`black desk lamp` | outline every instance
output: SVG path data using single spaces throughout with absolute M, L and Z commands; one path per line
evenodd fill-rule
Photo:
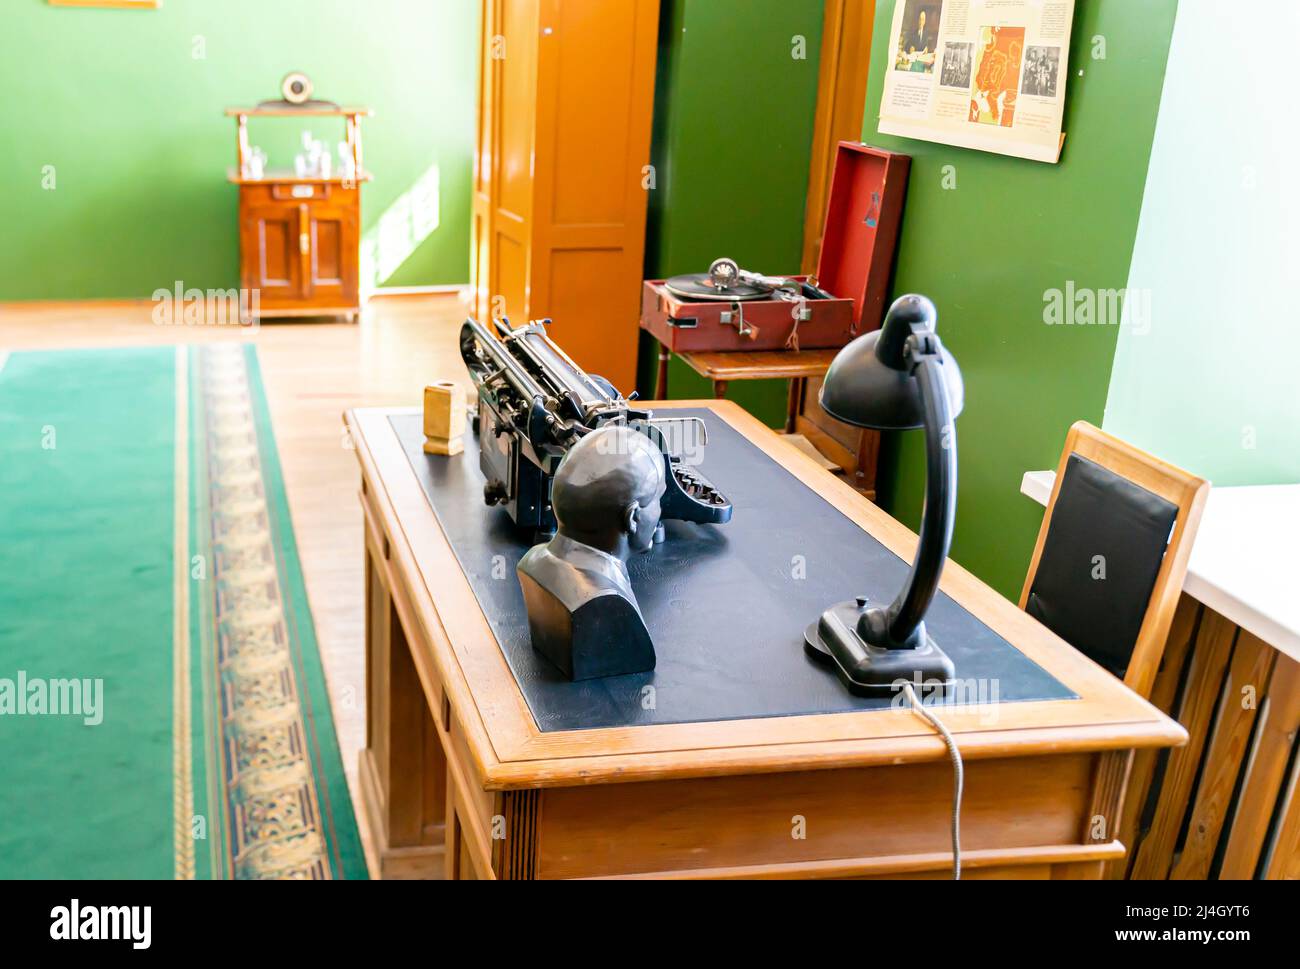
M 926 433 L 926 493 L 920 537 L 909 579 L 888 609 L 872 603 L 864 596 L 832 606 L 804 633 L 807 654 L 834 666 L 851 693 L 868 696 L 891 690 L 899 680 L 950 683 L 954 677 L 954 664 L 927 635 L 923 619 L 935 595 L 950 546 L 956 506 L 957 455 L 954 422 L 963 405 L 963 383 L 957 363 L 945 352 L 935 332 L 937 312 L 933 303 L 924 296 L 908 295 L 893 303 L 880 330 L 855 339 L 836 356 L 825 378 L 819 402 L 831 417 L 857 427 L 896 431 L 924 428 Z

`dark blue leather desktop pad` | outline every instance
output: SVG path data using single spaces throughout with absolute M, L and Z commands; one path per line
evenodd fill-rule
M 705 410 L 672 410 L 671 416 L 700 416 L 708 425 L 709 439 L 700 469 L 735 505 L 734 519 L 721 527 L 668 521 L 666 543 L 628 563 L 632 584 L 657 651 L 657 668 L 649 673 L 572 683 L 531 648 L 525 605 L 515 569 L 532 538 L 517 531 L 504 510 L 485 506 L 476 438 L 467 430 L 464 453 L 451 458 L 425 455 L 420 414 L 391 416 L 391 423 L 516 678 L 540 730 L 553 731 L 849 712 L 890 707 L 891 698 L 855 698 L 831 672 L 810 660 L 803 651 L 803 630 L 829 605 L 864 593 L 881 602 L 891 601 L 907 575 L 908 565 L 720 418 Z M 977 682 L 968 695 L 983 702 L 1074 699 L 1072 692 L 942 592 L 926 617 L 929 633 L 954 661 L 958 678 Z

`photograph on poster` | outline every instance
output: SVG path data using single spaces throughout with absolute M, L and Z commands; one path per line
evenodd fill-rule
M 964 89 L 969 89 L 971 81 L 972 51 L 973 44 L 946 42 L 940 77 L 940 85 L 944 87 Z
M 1060 47 L 1031 46 L 1026 49 L 1022 86 L 1022 93 L 1029 96 L 1051 98 L 1056 96 L 1060 56 Z
M 943 0 L 905 0 L 905 9 L 894 64 L 897 71 L 928 74 L 933 73 L 938 45 L 938 37 L 943 8 Z

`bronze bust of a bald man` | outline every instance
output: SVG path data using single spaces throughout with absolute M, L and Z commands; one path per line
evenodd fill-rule
M 622 425 L 605 427 L 588 434 L 569 450 L 554 476 L 551 501 L 559 528 L 552 541 L 532 548 L 520 562 L 517 569 L 526 602 L 533 647 L 574 680 L 644 672 L 655 668 L 655 651 L 631 586 L 625 562 L 631 553 L 650 550 L 660 519 L 660 501 L 665 491 L 665 466 L 663 454 L 646 436 Z

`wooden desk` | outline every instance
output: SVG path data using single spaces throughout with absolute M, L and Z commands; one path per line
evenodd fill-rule
M 360 410 L 345 416 L 361 467 L 366 526 L 368 738 L 361 762 L 362 808 L 374 835 L 383 877 L 520 878 L 615 877 L 948 877 L 952 769 L 942 740 L 913 711 L 892 710 L 544 732 L 536 722 L 388 418 L 419 411 Z M 1187 738 L 1181 727 L 952 562 L 941 586 L 951 598 L 1076 694 L 1076 699 L 940 709 L 967 759 L 962 842 L 967 877 L 1097 878 L 1104 863 L 1125 853 L 1107 819 L 1119 818 L 1126 779 L 1104 751 L 1179 745 Z M 658 402 L 653 408 L 706 407 L 898 556 L 911 560 L 916 536 L 732 403 Z

